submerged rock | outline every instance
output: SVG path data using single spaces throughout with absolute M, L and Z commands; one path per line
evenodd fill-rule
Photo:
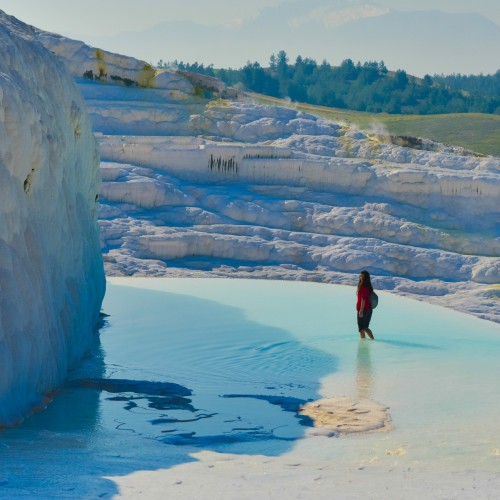
M 299 415 L 308 416 L 314 423 L 315 429 L 319 431 L 315 433 L 331 435 L 348 434 L 366 432 L 386 432 L 392 430 L 393 427 L 391 418 L 387 406 L 368 399 L 362 399 L 347 397 L 334 397 L 323 399 L 308 403 L 299 409 Z

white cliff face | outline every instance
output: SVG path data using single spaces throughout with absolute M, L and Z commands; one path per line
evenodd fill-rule
M 144 63 L 108 53 L 50 34 L 38 32 L 34 35 L 61 57 L 80 85 L 101 147 L 102 173 L 101 238 L 107 272 L 113 275 L 194 275 L 300 279 L 355 284 L 358 271 L 366 267 L 375 277 L 374 286 L 458 309 L 499 322 L 500 266 L 500 159 L 475 155 L 456 147 L 446 146 L 426 140 L 415 141 L 414 149 L 386 143 L 378 137 L 290 109 L 216 100 L 209 103 L 196 97 L 196 89 L 181 75 L 168 71 L 143 83 Z M 93 78 L 82 78 L 82 68 L 92 72 Z M 112 70 L 100 71 L 104 60 Z
M 0 426 L 14 425 L 43 402 L 63 380 L 69 368 L 79 361 L 92 342 L 94 328 L 97 324 L 105 286 L 98 236 L 96 196 L 99 190 L 98 167 L 99 157 L 84 103 L 73 80 L 61 63 L 39 44 L 30 40 L 31 34 L 29 27 L 0 12 L 0 198 L 0 410 Z

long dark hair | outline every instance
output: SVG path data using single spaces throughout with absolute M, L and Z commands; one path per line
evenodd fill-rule
M 360 272 L 360 275 L 357 287 L 357 292 L 358 294 L 361 288 L 361 287 L 365 286 L 369 288 L 371 293 L 372 291 L 373 293 L 373 287 L 371 283 L 371 278 L 369 272 L 365 270 L 364 270 Z

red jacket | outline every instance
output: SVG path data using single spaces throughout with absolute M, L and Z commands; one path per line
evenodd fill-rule
M 372 310 L 370 298 L 371 292 L 370 288 L 367 286 L 362 286 L 359 291 L 357 295 L 357 299 L 356 310 L 359 311 L 361 307 L 361 302 L 364 298 L 365 301 L 364 308 L 364 310 Z

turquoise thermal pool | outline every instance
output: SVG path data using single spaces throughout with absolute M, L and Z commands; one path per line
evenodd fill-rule
M 500 469 L 500 436 L 496 417 L 500 414 L 500 325 L 382 292 L 371 323 L 377 341 L 359 340 L 355 320 L 355 288 L 312 283 L 221 279 L 167 279 L 111 278 L 102 311 L 108 315 L 94 350 L 70 378 L 45 411 L 36 414 L 17 428 L 0 434 L 0 488 L 63 496 L 113 492 L 114 485 L 103 477 L 125 475 L 138 470 L 153 470 L 195 460 L 189 455 L 198 449 L 225 453 L 276 456 L 294 452 L 324 460 L 357 464 L 397 456 L 400 463 L 415 467 L 462 472 L 472 465 L 478 470 L 494 472 Z M 328 437 L 310 435 L 312 422 L 296 413 L 301 404 L 314 400 L 338 395 L 371 399 L 387 406 L 395 428 L 391 432 Z

